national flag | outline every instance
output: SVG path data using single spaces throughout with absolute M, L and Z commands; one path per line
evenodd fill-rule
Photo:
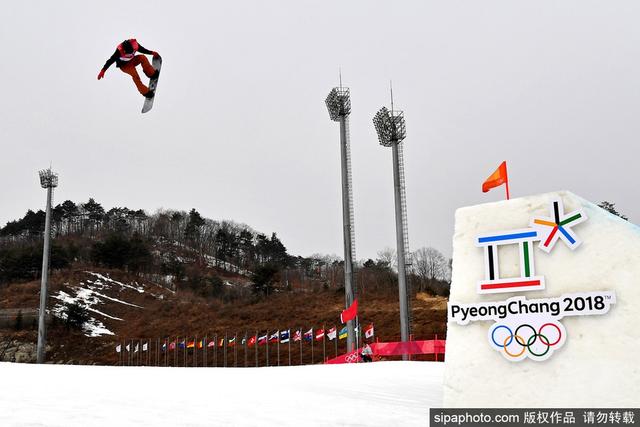
M 125 348 L 128 353 L 130 350 L 130 346 L 128 343 Z
M 269 337 L 269 342 L 278 342 L 279 340 L 279 331 L 277 331 Z
M 223 347 L 224 345 L 224 340 L 225 342 L 224 338 L 221 338 L 219 342 L 219 347 Z
M 142 351 L 147 351 L 148 347 L 148 343 L 145 342 L 142 347 Z
M 349 307 L 342 311 L 341 316 L 341 321 L 343 324 L 353 319 L 357 316 L 358 307 L 358 303 L 356 298 L 351 305 Z
M 236 337 L 235 337 L 228 339 L 228 346 L 231 347 L 235 346 Z
M 371 324 L 365 328 L 364 333 L 366 339 L 370 338 L 374 336 L 374 326 L 375 325 Z
M 134 351 L 134 353 L 138 352 L 139 348 L 138 344 L 136 344 Z
M 167 347 L 167 343 L 165 341 L 162 345 L 162 350 L 163 352 L 166 351 Z
M 264 335 L 259 337 L 258 339 L 258 343 L 259 345 L 263 345 L 267 343 L 267 338 L 268 338 L 267 334 Z
M 283 343 L 288 343 L 289 341 L 290 334 L 290 330 L 284 330 L 280 332 L 280 342 Z
M 171 342 L 169 345 L 169 350 L 175 350 L 176 346 L 176 342 Z
M 296 330 L 293 337 L 293 341 L 296 342 L 301 341 L 302 337 L 302 331 L 300 330 Z
M 199 340 L 201 341 L 198 341 L 197 346 L 197 348 L 202 349 L 203 347 L 203 340 Z
M 507 200 L 508 198 L 508 181 L 507 166 L 506 161 L 503 161 L 498 168 L 494 171 L 492 175 L 487 178 L 482 185 L 482 189 L 483 193 L 487 192 L 491 189 L 500 185 L 505 184 L 507 185 Z
M 193 341 L 191 341 L 187 343 L 187 348 L 195 348 L 195 342 Z
M 304 333 L 304 339 L 308 341 L 312 341 L 313 339 L 313 328 L 311 328 L 311 329 Z
M 327 336 L 329 340 L 333 340 L 336 339 L 337 333 L 336 327 L 332 327 L 332 328 L 328 330 L 327 335 Z
M 257 338 L 257 337 L 255 334 L 254 336 L 250 337 L 248 341 L 248 346 L 252 346 L 256 344 Z
M 215 342 L 216 344 L 215 340 L 210 341 L 207 345 L 207 347 L 215 347 Z
M 121 352 L 121 345 L 117 345 L 119 346 L 116 346 L 116 352 L 119 353 Z
M 315 339 L 318 341 L 323 339 L 325 334 L 324 329 L 321 329 L 316 331 Z
M 241 345 L 245 345 L 247 342 L 247 337 L 246 335 L 242 338 L 241 343 Z
M 183 342 L 178 343 L 178 347 L 181 349 L 184 349 L 185 347 L 185 341 L 181 341 Z
M 347 328 L 346 326 L 342 328 L 339 333 L 339 339 L 343 339 L 347 338 L 348 332 L 347 333 Z

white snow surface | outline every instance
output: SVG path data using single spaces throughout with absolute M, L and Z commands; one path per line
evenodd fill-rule
M 442 403 L 442 382 L 444 362 L 378 362 L 367 364 L 324 365 L 251 368 L 178 368 L 48 365 L 0 363 L 0 426 L 6 426 L 228 426 L 427 426 L 429 407 L 439 407 Z
M 133 291 L 139 293 L 145 293 L 144 287 L 135 282 L 132 284 L 126 284 L 115 280 L 102 274 L 86 271 L 85 273 L 93 277 L 73 286 L 66 283 L 70 293 L 61 290 L 50 297 L 61 301 L 61 303 L 54 305 L 51 310 L 53 314 L 61 318 L 66 318 L 66 314 L 64 310 L 63 304 L 68 303 L 76 303 L 83 307 L 88 311 L 108 319 L 122 321 L 123 319 L 110 315 L 101 310 L 96 307 L 104 304 L 109 301 L 142 309 L 143 307 L 106 295 L 102 291 L 108 289 L 112 290 L 117 289 L 118 292 L 129 291 Z M 82 326 L 86 336 L 95 337 L 103 335 L 115 335 L 106 326 L 102 321 L 94 317 L 89 317 L 88 321 Z

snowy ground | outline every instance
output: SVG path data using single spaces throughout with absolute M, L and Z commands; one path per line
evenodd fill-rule
M 370 364 L 344 365 L 324 365 L 259 368 L 166 368 L 41 365 L 0 363 L 0 426 L 245 426 L 359 426 L 428 426 L 428 408 L 442 406 L 442 380 L 444 363 L 430 362 L 379 362 Z

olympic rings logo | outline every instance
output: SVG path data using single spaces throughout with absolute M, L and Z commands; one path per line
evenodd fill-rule
M 358 358 L 358 355 L 355 353 L 351 353 L 353 354 L 348 355 L 345 357 L 345 361 L 348 363 L 352 363 L 357 362 Z
M 534 360 L 544 360 L 552 354 L 548 353 L 555 347 L 556 349 L 562 346 L 566 334 L 561 324 L 549 322 L 543 324 L 537 329 L 530 324 L 526 323 L 520 325 L 513 330 L 508 326 L 501 324 L 496 324 L 490 331 L 490 339 L 496 350 L 503 352 L 504 356 L 511 360 L 520 360 L 525 357 L 529 357 Z

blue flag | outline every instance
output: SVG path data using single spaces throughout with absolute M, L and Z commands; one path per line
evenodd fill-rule
M 281 343 L 285 343 L 289 342 L 289 340 L 290 330 L 284 330 L 280 332 L 280 341 Z
M 342 328 L 339 333 L 339 339 L 342 339 L 347 338 L 348 332 L 347 333 L 347 328 L 346 326 Z

